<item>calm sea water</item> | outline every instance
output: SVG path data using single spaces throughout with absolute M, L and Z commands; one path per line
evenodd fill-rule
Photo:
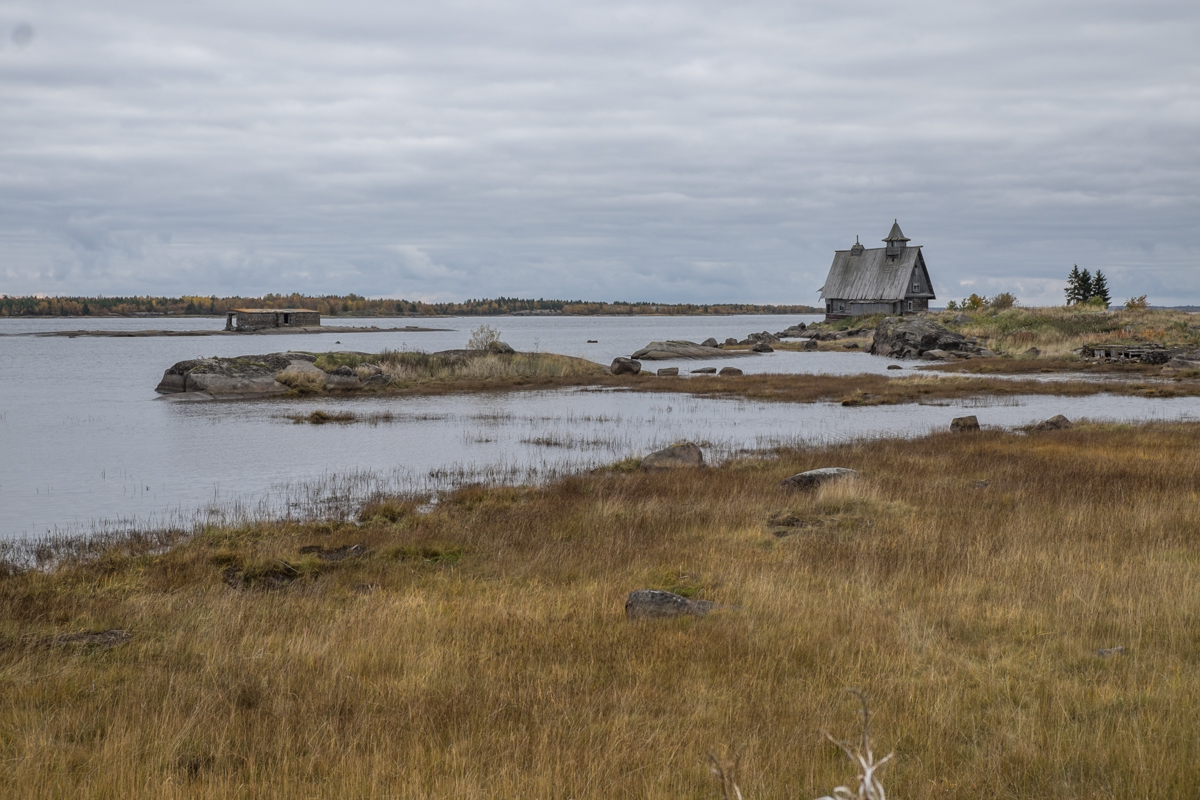
M 261 337 L 121 338 L 3 337 L 0 346 L 0 538 L 84 531 L 107 523 L 144 525 L 191 519 L 198 513 L 309 514 L 342 512 L 372 492 L 386 490 L 425 492 L 473 479 L 523 481 L 610 462 L 687 438 L 703 444 L 711 459 L 770 445 L 872 436 L 920 435 L 962 414 L 963 405 L 844 408 L 835 404 L 789 405 L 596 390 L 578 390 L 474 396 L 183 403 L 161 400 L 152 391 L 167 366 L 189 357 L 286 351 L 462 348 L 474 327 L 489 323 L 515 348 L 577 355 L 605 363 L 657 339 L 741 338 L 751 331 L 776 330 L 813 318 L 748 316 L 716 318 L 468 318 L 436 321 L 452 331 L 431 333 L 355 333 Z M 1018 426 L 1056 414 L 1105 419 L 1200 419 L 1199 399 L 1154 400 L 1102 395 L 1078 399 L 1035 397 L 967 404 L 985 425 Z M 891 361 L 858 353 L 776 353 L 735 361 L 746 372 L 881 373 Z M 118 329 L 220 327 L 224 320 L 52 320 L 0 320 L 0 333 L 77 329 L 84 326 Z M 318 408 L 392 417 L 378 424 L 296 425 L 285 416 Z M 357 324 L 404 325 L 411 320 L 365 320 Z M 700 364 L 677 362 L 687 370 Z

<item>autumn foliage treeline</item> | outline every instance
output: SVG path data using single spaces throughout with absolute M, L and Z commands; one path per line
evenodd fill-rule
M 352 294 L 344 296 L 320 296 L 268 294 L 262 297 L 214 297 L 189 296 L 173 297 L 0 297 L 0 316 L 123 316 L 146 315 L 221 315 L 237 308 L 303 308 L 317 310 L 324 316 L 490 316 L 524 311 L 558 312 L 571 315 L 644 314 L 688 315 L 693 314 L 787 314 L 820 313 L 814 307 L 806 305 L 702 304 L 616 303 L 513 298 L 473 299 L 460 302 L 431 303 L 398 299 L 372 299 Z

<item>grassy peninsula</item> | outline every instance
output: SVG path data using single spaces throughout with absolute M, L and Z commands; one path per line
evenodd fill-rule
M 1200 425 L 1091 426 L 1031 435 L 990 432 L 778 452 L 710 468 L 646 473 L 625 466 L 540 487 L 467 488 L 423 509 L 414 498 L 379 498 L 354 524 L 278 524 L 206 530 L 168 545 L 133 540 L 38 571 L 8 567 L 0 578 L 0 795 L 11 797 L 715 797 L 705 754 L 741 758 L 738 782 L 747 798 L 818 797 L 850 778 L 849 764 L 818 732 L 854 736 L 856 707 L 842 687 L 860 687 L 873 699 L 876 753 L 897 752 L 883 779 L 892 797 L 1184 797 L 1194 788 L 1200 691 L 1200 495 Z M 621 613 L 627 592 L 649 586 L 724 605 L 705 618 L 630 622 Z M 796 471 L 829 466 L 857 468 L 864 477 L 807 493 L 787 493 L 775 484 Z
M 277 379 L 292 389 L 294 395 L 318 399 L 329 396 L 430 395 L 464 392 L 515 391 L 594 386 L 633 391 L 669 392 L 784 402 L 842 402 L 848 405 L 876 405 L 954 399 L 975 396 L 1037 394 L 1069 397 L 1105 393 L 1152 397 L 1200 396 L 1200 371 L 1184 371 L 1163 378 L 1160 368 L 1124 370 L 1130 380 L 1099 383 L 1088 379 L 1043 381 L 1031 378 L 1000 380 L 979 376 L 925 372 L 892 378 L 882 375 L 757 374 L 736 376 L 657 377 L 650 361 L 639 375 L 611 375 L 603 366 L 583 359 L 548 353 L 493 353 L 439 354 L 387 351 L 379 354 L 327 353 L 315 357 L 319 372 L 282 372 Z M 327 388 L 324 375 L 342 367 L 352 370 L 366 385 L 356 389 Z M 974 359 L 963 364 L 990 363 L 1009 359 Z M 370 382 L 374 375 L 385 375 L 388 381 Z

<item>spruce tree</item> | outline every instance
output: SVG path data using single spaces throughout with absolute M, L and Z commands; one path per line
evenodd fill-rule
M 1097 270 L 1094 278 L 1091 282 L 1091 291 L 1090 297 L 1100 297 L 1103 301 L 1106 308 L 1110 305 L 1111 301 L 1107 284 L 1106 278 L 1100 270 Z
M 1067 305 L 1075 304 L 1081 301 L 1079 294 L 1081 276 L 1077 265 L 1073 265 L 1072 269 L 1068 276 L 1068 282 L 1065 291 Z
M 1093 296 L 1093 279 L 1089 270 L 1085 269 L 1080 273 L 1079 286 L 1079 298 L 1078 302 L 1084 303 Z

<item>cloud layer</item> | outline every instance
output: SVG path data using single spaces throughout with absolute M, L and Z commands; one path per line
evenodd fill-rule
M 845 2 L 507 3 L 214 2 L 185 7 L 128 0 L 97 4 L 62 1 L 0 4 L 0 76 L 6 97 L 0 111 L 0 292 L 89 294 L 327 292 L 447 299 L 496 295 L 675 301 L 814 302 L 834 249 L 880 240 L 896 217 L 915 244 L 923 244 L 941 300 L 1010 289 L 1027 302 L 1060 302 L 1062 281 L 1072 264 L 1106 271 L 1115 296 L 1147 293 L 1157 303 L 1200 303 L 1200 273 L 1193 254 L 1200 232 L 1200 8 L 1194 2 L 924 3 Z

